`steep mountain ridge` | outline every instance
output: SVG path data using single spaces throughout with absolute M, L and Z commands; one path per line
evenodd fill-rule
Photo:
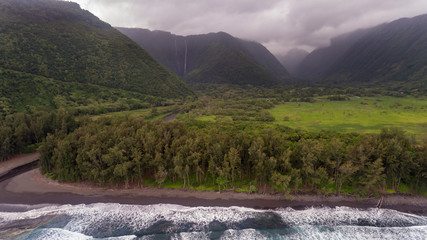
M 359 30 L 345 34 L 339 36 L 332 39 L 330 46 L 326 47 L 319 48 L 314 50 L 304 58 L 296 68 L 295 73 L 297 77 L 305 79 L 313 79 L 317 80 L 323 78 L 328 70 L 345 54 L 347 50 L 351 48 L 356 42 L 368 33 L 371 29 L 366 29 L 362 30 Z
M 189 83 L 224 83 L 244 85 L 246 84 L 259 85 L 272 85 L 285 82 L 289 80 L 289 75 L 285 68 L 278 61 L 265 47 L 258 43 L 238 39 L 224 32 L 185 36 L 181 36 L 161 31 L 151 31 L 146 29 L 118 28 L 117 29 L 132 39 L 148 52 L 157 60 L 169 69 L 182 77 Z
M 427 80 L 427 14 L 411 18 L 404 18 L 376 27 L 352 46 L 326 73 L 327 77 L 331 79 L 336 79 L 340 78 L 352 81 L 369 81 L 373 80 L 380 81 L 388 81 L 392 80 L 399 81 Z
M 411 82 L 416 81 L 425 86 L 427 81 L 427 14 L 409 18 L 404 18 L 388 23 L 383 24 L 369 29 L 359 30 L 332 39 L 330 46 L 323 48 L 316 49 L 303 60 L 298 67 L 298 77 L 302 79 L 327 82 L 343 83 L 360 82 L 388 82 L 392 81 L 403 82 Z

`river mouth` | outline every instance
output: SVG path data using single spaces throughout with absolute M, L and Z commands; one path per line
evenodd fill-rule
M 34 169 L 38 168 L 39 159 L 36 160 L 29 163 L 23 164 L 25 165 L 18 166 L 12 169 L 0 174 L 0 182 L 2 182 L 19 175 L 23 173 L 27 172 Z

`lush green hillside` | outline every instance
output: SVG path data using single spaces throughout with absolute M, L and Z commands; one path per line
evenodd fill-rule
M 126 35 L 133 40 L 144 49 L 152 56 L 158 61 L 165 66 L 170 70 L 180 76 L 184 76 L 185 41 L 183 36 L 179 36 L 163 31 L 151 31 L 147 29 L 119 28 L 116 28 L 121 32 Z
M 258 43 L 241 40 L 223 32 L 183 37 L 160 31 L 151 31 L 144 29 L 136 29 L 118 28 L 120 31 L 128 36 L 145 49 L 155 58 L 165 66 L 191 83 L 226 83 L 244 85 L 248 84 L 255 85 L 271 85 L 279 83 L 283 83 L 289 80 L 289 74 L 276 58 L 264 47 Z
M 89 12 L 81 9 L 77 3 L 49 0 L 0 0 L 0 68 L 27 73 L 68 82 L 88 83 L 101 86 L 132 91 L 149 95 L 171 98 L 178 98 L 192 93 L 185 83 L 175 75 L 159 64 L 147 53 L 131 40 L 109 25 L 101 21 Z
M 274 77 L 277 81 L 282 83 L 289 81 L 289 74 L 287 70 L 270 51 L 261 44 L 257 42 L 253 41 L 240 40 L 240 42 L 252 57 L 256 60 L 257 64 L 261 65 L 262 68 Z
M 8 115 L 17 112 L 30 112 L 28 113 L 64 108 L 75 111 L 75 113 L 100 114 L 108 112 L 144 108 L 148 108 L 153 105 L 160 105 L 169 101 L 163 98 L 146 95 L 136 92 L 102 86 L 86 83 L 71 82 L 61 81 L 41 76 L 12 70 L 0 69 L 0 117 Z
M 392 80 L 403 81 L 417 81 L 421 80 L 427 83 L 427 14 L 408 19 L 402 19 L 383 25 L 377 27 L 358 41 L 331 67 L 327 73 L 328 78 L 342 79 L 343 77 L 351 81 L 369 81 L 373 80 L 386 81 Z

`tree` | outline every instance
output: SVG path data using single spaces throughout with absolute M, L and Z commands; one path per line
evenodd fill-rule
M 12 145 L 11 141 L 12 133 L 12 129 L 9 127 L 1 124 L 1 121 L 0 124 L 0 160 L 7 159 L 5 158 L 9 157 L 12 152 Z
M 267 156 L 266 155 L 263 151 L 263 147 L 264 143 L 261 137 L 254 137 L 254 138 L 248 150 L 250 163 L 253 167 L 254 175 L 258 178 L 260 183 L 262 183 L 264 170 L 264 164 L 266 160 Z
M 312 176 L 311 177 L 312 186 L 317 186 L 315 187 L 321 188 L 326 186 L 331 183 L 330 179 L 328 176 L 326 169 L 323 167 L 317 167 L 314 171 Z
M 272 183 L 278 188 L 282 188 L 286 197 L 287 197 L 291 196 L 289 194 L 290 190 L 289 185 L 291 181 L 291 176 L 283 175 L 277 172 L 274 172 L 271 178 Z
M 258 191 L 257 187 L 251 183 L 250 184 L 249 189 L 249 193 L 254 193 Z
M 358 167 L 353 165 L 351 161 L 348 161 L 343 164 L 341 164 L 337 170 L 336 177 L 336 181 L 338 189 L 338 194 L 340 194 L 343 183 L 353 175 L 358 169 Z
M 415 165 L 414 169 L 415 169 L 414 173 L 415 177 L 414 175 L 415 180 L 414 185 L 421 188 L 421 187 L 426 186 L 427 182 L 427 139 L 426 137 L 424 144 L 422 145 L 417 146 L 416 151 Z
M 174 169 L 174 173 L 178 175 L 178 177 L 182 179 L 184 184 L 183 186 L 185 189 L 186 185 L 186 178 L 184 166 L 184 159 L 181 153 L 178 153 L 177 155 L 173 157 Z
M 30 130 L 32 133 L 33 138 L 36 143 L 41 141 L 45 135 L 46 133 L 44 132 L 43 125 L 41 117 L 39 117 L 31 119 Z
M 225 156 L 224 160 L 229 164 L 231 172 L 230 174 L 231 180 L 231 185 L 234 186 L 234 181 L 237 174 L 240 168 L 240 164 L 241 160 L 240 159 L 239 152 L 233 147 L 231 147 L 229 151 Z
M 384 163 L 385 171 L 387 178 L 391 180 L 393 189 L 398 191 L 399 187 L 402 177 L 408 176 L 412 167 L 414 166 L 412 150 L 408 139 L 405 136 L 404 131 L 398 128 L 383 128 L 379 137 L 380 143 L 379 141 L 380 155 Z
M 196 175 L 196 182 L 200 184 L 201 176 L 203 173 L 203 172 L 200 166 L 201 156 L 201 152 L 200 154 L 199 149 L 192 149 L 192 151 L 196 151 L 190 154 L 187 159 L 187 165 L 189 165 L 193 166 L 194 171 Z M 190 173 L 190 170 L 189 171 Z
M 166 170 L 163 166 L 159 166 L 157 171 L 155 175 L 155 180 L 158 185 L 158 186 L 162 185 L 165 181 L 167 177 L 168 173 Z
M 132 149 L 132 153 L 131 158 L 134 163 L 133 162 L 135 176 L 137 177 L 138 181 L 138 185 L 140 188 L 142 183 L 143 185 L 143 165 L 144 167 L 143 156 L 141 150 L 141 149 L 135 147 Z
M 113 173 L 116 177 L 125 179 L 125 188 L 128 188 L 129 186 L 129 181 L 131 174 L 131 170 L 133 166 L 133 162 L 131 161 L 127 161 L 125 162 L 119 163 L 115 165 Z
M 39 148 L 38 150 L 40 154 L 40 164 L 41 170 L 43 173 L 47 173 L 52 172 L 56 164 L 55 163 L 52 158 L 53 158 L 54 150 L 56 146 L 57 139 L 52 135 L 48 134 L 45 140 Z
M 339 170 L 343 163 L 345 157 L 346 151 L 346 149 L 345 144 L 340 140 L 335 138 L 333 139 L 332 139 L 328 146 L 329 159 L 328 163 L 332 166 L 334 179 L 337 187 L 338 187 L 339 183 L 338 182 L 338 178 Z
M 319 186 L 323 179 L 328 177 L 325 168 L 320 166 L 322 162 L 321 160 L 323 147 L 323 143 L 309 139 L 310 140 L 303 140 L 299 142 L 295 150 L 299 157 L 302 164 L 301 169 L 301 173 L 305 180 L 306 184 L 311 184 L 311 187 L 313 190 L 316 185 Z
M 14 133 L 16 149 L 17 152 L 22 153 L 24 149 L 27 145 L 31 144 L 31 142 L 30 138 L 31 134 L 30 130 L 25 122 L 21 122 L 23 123 L 19 124 Z
M 360 181 L 361 185 L 363 186 L 366 191 L 374 191 L 383 186 L 385 182 L 385 177 L 384 173 L 383 160 L 379 158 L 373 162 L 367 163 L 364 170 L 362 177 Z
M 221 177 L 217 177 L 219 178 L 216 178 L 216 183 L 218 184 L 219 188 L 219 192 L 221 192 L 221 185 L 224 189 L 225 188 L 226 184 L 230 182 L 226 179 Z
M 217 174 L 217 166 L 215 161 L 213 157 L 211 155 L 210 158 L 208 162 L 208 170 L 212 178 L 212 180 L 214 185 L 216 181 L 215 181 Z
M 76 161 L 77 153 L 75 150 L 75 143 L 72 138 L 68 138 L 61 140 L 59 140 L 53 154 L 52 159 L 54 161 L 55 167 L 54 172 L 56 172 L 58 177 L 58 181 L 76 181 L 80 180 L 80 174 L 77 168 L 77 163 Z
M 103 156 L 102 158 L 106 164 L 106 168 L 101 174 L 111 179 L 116 179 L 114 180 L 119 181 L 126 177 L 126 181 L 128 180 L 127 176 L 128 172 L 128 166 L 123 164 L 126 160 L 125 155 L 124 157 L 124 152 L 117 144 L 113 147 L 108 149 L 108 153 L 104 155 Z

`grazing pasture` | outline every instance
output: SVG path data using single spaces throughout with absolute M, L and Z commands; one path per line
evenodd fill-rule
M 275 119 L 274 123 L 291 127 L 292 128 L 299 128 L 311 131 L 330 130 L 341 132 L 350 132 L 377 133 L 384 127 L 401 127 L 410 134 L 421 135 L 427 134 L 427 98 L 397 97 L 353 97 L 349 100 L 345 101 L 329 101 L 320 97 L 315 103 L 303 102 L 289 102 L 275 106 L 268 111 Z

